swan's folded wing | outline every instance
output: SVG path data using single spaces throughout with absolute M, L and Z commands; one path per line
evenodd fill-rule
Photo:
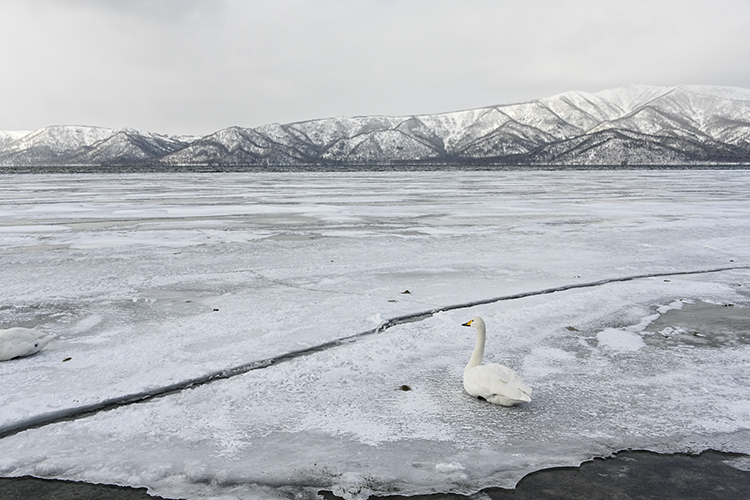
M 33 344 L 27 341 L 19 341 L 19 342 L 0 344 L 0 361 L 4 361 L 23 356 L 28 354 L 34 348 Z
M 529 400 L 531 390 L 512 369 L 497 364 L 479 365 L 466 371 L 464 375 L 464 384 L 466 389 L 470 394 L 488 399 L 494 395 L 501 395 L 507 398 L 522 401 Z
M 515 372 L 508 368 L 506 368 L 509 372 L 509 382 L 515 386 L 524 393 L 530 396 L 532 392 L 532 390 Z

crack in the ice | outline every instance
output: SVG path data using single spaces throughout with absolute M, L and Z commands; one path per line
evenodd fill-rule
M 220 380 L 229 378 L 255 370 L 264 368 L 354 342 L 364 337 L 380 333 L 397 325 L 425 320 L 438 313 L 504 301 L 549 294 L 575 289 L 595 287 L 607 284 L 659 277 L 698 274 L 706 274 L 733 270 L 750 269 L 750 266 L 734 266 L 706 270 L 653 273 L 599 280 L 592 282 L 572 284 L 458 304 L 439 307 L 425 311 L 395 317 L 384 321 L 376 328 L 277 356 L 244 364 L 154 389 L 104 400 L 97 403 L 59 410 L 39 415 L 16 422 L 0 426 L 0 439 L 28 430 L 56 423 L 75 420 L 120 407 L 165 396 Z

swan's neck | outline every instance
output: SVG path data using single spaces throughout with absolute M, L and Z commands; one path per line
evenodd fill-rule
M 475 347 L 471 357 L 465 369 L 467 370 L 480 365 L 482 361 L 483 357 L 485 344 L 486 334 L 486 330 L 484 325 L 476 325 L 477 337 Z

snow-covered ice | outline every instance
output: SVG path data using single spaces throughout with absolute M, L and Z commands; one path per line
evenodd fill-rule
M 629 171 L 26 175 L 3 175 L 0 194 L 0 328 L 32 326 L 57 336 L 39 355 L 0 363 L 0 428 L 43 414 L 152 389 L 366 331 L 393 317 L 483 299 L 615 277 L 748 266 L 750 254 L 750 171 L 633 170 Z M 511 487 L 526 473 L 549 466 L 569 465 L 626 448 L 692 453 L 709 448 L 750 454 L 750 348 L 743 342 L 705 345 L 655 342 L 648 326 L 664 314 L 695 303 L 748 307 L 749 270 L 636 279 L 453 310 L 282 363 L 144 402 L 17 433 L 0 439 L 0 476 L 31 475 L 148 487 L 151 493 L 177 498 L 305 498 L 324 488 L 349 499 L 376 493 L 474 492 L 489 485 Z M 476 400 L 463 393 L 461 376 L 474 344 L 473 330 L 459 326 L 479 314 L 489 325 L 485 360 L 512 366 L 534 390 L 532 403 L 505 409 Z

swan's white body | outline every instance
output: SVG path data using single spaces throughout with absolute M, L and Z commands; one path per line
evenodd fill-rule
M 511 406 L 525 402 L 530 402 L 532 390 L 511 368 L 498 364 L 481 364 L 483 358 L 486 336 L 486 327 L 482 317 L 476 317 L 461 326 L 473 326 L 477 331 L 477 338 L 475 348 L 464 372 L 463 381 L 466 392 L 473 396 L 482 398 L 491 403 L 506 406 Z
M 19 327 L 15 327 L 8 329 L 0 330 L 0 361 L 8 360 L 19 357 L 27 356 L 38 352 L 52 340 L 53 336 L 38 331 L 34 329 Z

